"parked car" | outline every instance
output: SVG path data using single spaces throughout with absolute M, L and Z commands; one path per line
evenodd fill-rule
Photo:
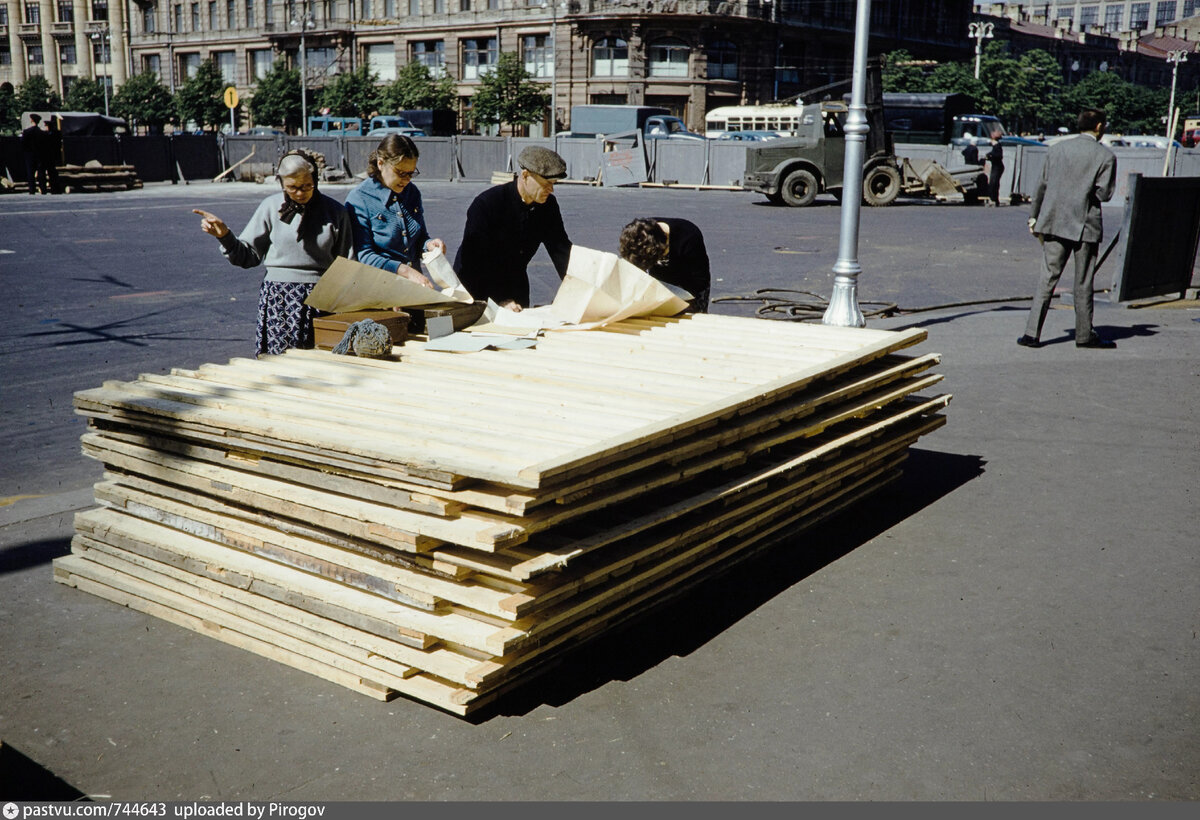
M 721 140 L 746 141 L 762 141 L 781 138 L 781 135 L 773 131 L 761 131 L 747 130 L 745 131 L 731 131 L 720 134 L 716 139 Z
M 1180 142 L 1185 147 L 1197 147 L 1200 143 L 1200 127 L 1183 131 Z
M 374 128 L 367 132 L 366 136 L 371 137 L 382 137 L 391 134 L 405 135 L 411 137 L 422 137 L 427 136 L 423 130 L 413 127 L 390 127 L 380 127 Z
M 249 129 L 246 133 L 252 135 L 286 135 L 286 131 L 277 128 L 266 126 L 256 126 Z

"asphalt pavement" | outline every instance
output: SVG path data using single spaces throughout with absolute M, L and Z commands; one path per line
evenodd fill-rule
M 250 355 L 259 273 L 229 267 L 190 209 L 213 210 L 238 230 L 268 189 L 232 183 L 154 186 L 121 194 L 0 197 L 0 276 L 8 292 L 0 387 L 0 799 L 494 801 L 615 800 L 798 801 L 1195 801 L 1200 795 L 1200 567 L 1195 408 L 1200 397 L 1200 303 L 1179 300 L 1134 308 L 1097 299 L 1095 322 L 1117 350 L 1075 349 L 1069 305 L 1050 310 L 1042 349 L 1018 348 L 1040 252 L 1025 228 L 1027 205 L 987 208 L 909 200 L 862 212 L 859 296 L 875 328 L 924 327 L 930 337 L 913 352 L 941 352 L 948 423 L 914 447 L 902 482 L 689 595 L 653 618 L 603 638 L 479 722 L 468 722 L 404 698 L 386 704 L 51 581 L 51 559 L 69 551 L 73 511 L 87 507 L 101 468 L 78 453 L 83 423 L 70 412 L 71 393 L 112 380 Z M 559 198 L 574 242 L 613 251 L 620 227 L 635 216 L 684 216 L 702 226 L 713 262 L 715 311 L 750 316 L 774 296 L 773 315 L 830 294 L 841 212 L 832 198 L 808 209 L 776 208 L 745 192 L 559 186 Z M 431 231 L 456 247 L 468 201 L 486 185 L 420 181 Z M 549 301 L 556 278 L 543 252 L 531 268 L 534 301 Z M 1122 223 L 1118 203 L 1104 210 L 1110 232 Z

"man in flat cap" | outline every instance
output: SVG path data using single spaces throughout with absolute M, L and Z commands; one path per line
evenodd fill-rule
M 560 278 L 565 277 L 572 244 L 565 230 L 559 206 L 553 194 L 555 181 L 566 177 L 566 163 L 556 152 L 540 146 L 528 146 L 517 157 L 521 171 L 513 181 L 490 188 L 477 196 L 468 209 L 465 228 L 453 266 L 463 284 L 476 300 L 491 299 L 501 306 L 517 311 L 529 305 L 528 265 L 540 245 L 544 245 Z

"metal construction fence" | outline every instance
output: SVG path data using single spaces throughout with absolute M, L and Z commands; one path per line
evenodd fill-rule
M 428 179 L 477 182 L 490 180 L 495 173 L 516 170 L 518 153 L 531 144 L 555 149 L 566 161 L 569 180 L 601 185 L 639 183 L 737 189 L 742 186 L 748 144 L 734 141 L 650 140 L 641 146 L 601 139 L 461 136 L 417 138 L 422 176 Z M 375 137 L 252 135 L 220 136 L 207 135 L 64 137 L 64 162 L 80 166 L 93 159 L 105 165 L 131 165 L 143 182 L 213 179 L 227 171 L 226 178 L 239 178 L 240 167 L 266 177 L 272 174 L 280 156 L 290 149 L 307 148 L 324 155 L 327 166 L 353 177 L 366 173 L 369 155 L 379 143 Z M 1116 147 L 1120 184 L 1114 199 L 1125 198 L 1128 175 L 1200 177 L 1200 148 L 1174 149 L 1164 174 L 1165 149 Z M 1033 194 L 1048 148 L 1042 145 L 1005 145 L 1005 173 L 1001 180 L 1001 196 L 1023 198 Z M 954 146 L 897 144 L 896 155 L 912 159 L 933 159 L 948 167 L 962 165 L 961 155 Z M 9 180 L 24 182 L 25 168 L 18 136 L 0 137 L 0 162 Z M 614 172 L 613 157 L 621 157 L 620 174 Z

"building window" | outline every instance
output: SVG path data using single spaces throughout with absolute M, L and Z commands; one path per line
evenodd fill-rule
M 181 54 L 179 58 L 180 62 L 181 72 L 185 79 L 191 79 L 197 75 L 201 63 L 201 59 L 199 53 Z
M 40 23 L 40 9 L 38 3 L 34 2 L 26 2 L 24 9 L 25 24 L 36 24 Z
M 1149 17 L 1150 3 L 1147 2 L 1143 3 L 1133 3 L 1130 8 L 1130 29 L 1138 31 L 1145 29 L 1148 25 Z
M 191 6 L 191 30 L 198 33 L 201 29 L 200 14 L 200 7 L 198 3 L 193 3 Z
M 73 1 L 69 0 L 60 0 L 57 4 L 57 18 L 58 22 L 74 22 L 74 17 Z
M 208 31 L 215 31 L 219 29 L 219 23 L 217 7 L 217 3 L 212 0 L 208 4 Z
M 142 19 L 142 29 L 143 33 L 153 33 L 156 29 L 156 22 L 155 7 L 144 7 L 141 9 Z
M 65 43 L 60 45 L 60 63 L 64 65 L 74 65 L 77 61 L 77 55 L 74 43 Z
M 161 57 L 157 54 L 142 55 L 142 67 L 143 73 L 150 73 L 161 79 Z
M 43 53 L 42 46 L 38 45 L 31 45 L 27 47 L 27 61 L 29 65 L 43 65 Z
M 0 65 L 12 65 L 12 56 L 8 42 L 6 41 L 0 41 Z
M 375 74 L 381 82 L 393 82 L 396 78 L 396 67 L 395 46 L 391 43 L 366 45 L 366 61 L 369 72 Z
M 409 15 L 414 16 L 420 15 L 421 11 L 421 0 L 408 0 L 408 5 Z
M 1069 8 L 1061 8 L 1056 11 L 1056 15 L 1057 21 L 1064 24 L 1061 28 L 1068 29 L 1073 28 L 1074 12 L 1073 8 L 1067 7 Z
M 465 12 L 471 10 L 471 0 L 459 0 L 459 10 Z
M 434 14 L 446 14 L 446 0 L 434 0 Z
M 93 62 L 98 64 L 102 63 L 107 64 L 111 62 L 111 44 L 108 37 L 95 38 L 92 42 L 92 52 Z
M 1200 13 L 1200 0 L 1184 0 L 1184 10 L 1183 17 L 1188 18 Z
M 462 76 L 464 80 L 479 79 L 492 71 L 497 59 L 497 38 L 478 38 L 466 39 L 462 41 Z
M 683 41 L 676 39 L 663 39 L 651 45 L 649 51 L 649 76 L 662 77 L 687 77 L 690 49 Z
M 488 10 L 498 10 L 500 6 L 499 5 L 499 0 L 487 0 L 487 6 Z
M 314 73 L 332 77 L 338 73 L 337 54 L 334 48 L 307 48 L 306 53 L 306 69 L 311 77 Z
M 592 50 L 592 75 L 597 77 L 618 76 L 628 76 L 628 46 L 625 40 L 618 38 L 603 38 L 596 42 Z
M 529 35 L 522 38 L 522 52 L 524 68 L 532 76 L 536 78 L 550 77 L 554 74 L 553 55 L 550 45 L 550 38 L 546 35 Z
M 236 54 L 232 51 L 214 52 L 211 56 L 220 72 L 223 80 L 231 85 L 236 83 Z
M 8 16 L 8 8 L 6 4 L 0 6 L 0 25 L 8 25 L 9 21 Z M 7 47 L 7 38 L 2 42 L 0 42 L 0 45 Z
M 173 33 L 181 33 L 183 24 L 182 19 L 182 4 L 178 4 L 173 7 L 173 14 L 174 24 Z
M 274 24 L 275 18 L 273 0 L 264 0 L 264 24 L 270 26 Z
M 237 0 L 226 0 L 226 29 L 233 29 L 237 28 Z
M 1155 8 L 1155 26 L 1163 26 L 1169 24 L 1175 20 L 1177 8 L 1177 3 L 1172 0 L 1169 2 L 1158 2 Z
M 256 49 L 248 52 L 250 76 L 256 81 L 263 79 L 272 69 L 274 62 L 274 55 L 272 50 L 268 49 Z
M 108 21 L 109 17 L 108 12 L 108 0 L 92 0 L 91 4 L 92 14 L 91 20 L 95 21 Z
M 707 50 L 707 59 L 708 63 L 707 74 L 708 79 L 717 79 L 736 80 L 738 76 L 738 61 L 737 46 L 731 42 L 726 40 L 711 41 Z
M 425 41 L 412 43 L 411 48 L 413 60 L 425 66 L 433 77 L 441 77 L 446 73 L 445 66 L 444 41 Z
M 383 18 L 392 19 L 396 18 L 396 0 L 384 0 L 383 5 Z
M 1079 22 L 1081 30 L 1085 31 L 1090 27 L 1098 25 L 1099 19 L 1099 6 L 1083 6 L 1080 11 L 1080 18 Z
M 1123 25 L 1124 11 L 1124 7 L 1120 5 L 1109 5 L 1105 7 L 1105 27 L 1106 31 L 1113 32 L 1119 31 Z

